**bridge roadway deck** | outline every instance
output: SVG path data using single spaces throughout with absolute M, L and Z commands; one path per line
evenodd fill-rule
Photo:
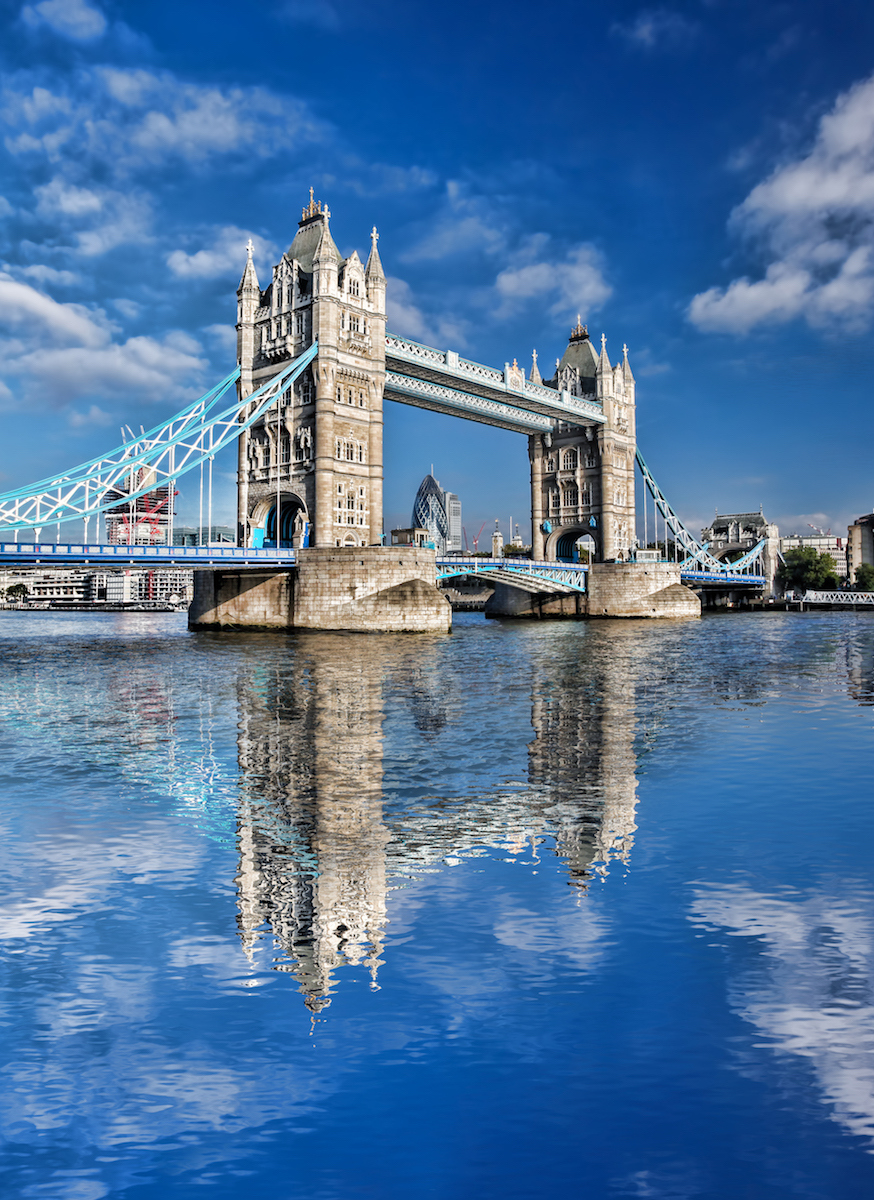
M 80 543 L 20 543 L 0 542 L 0 564 L 7 566 L 45 566 L 114 569 L 159 567 L 192 570 L 290 568 L 296 564 L 296 552 L 290 548 L 243 548 L 229 545 L 207 546 L 139 546 Z M 531 590 L 542 591 L 552 584 L 555 591 L 586 591 L 586 564 L 515 559 L 491 559 L 472 557 L 452 556 L 437 559 L 438 579 L 462 576 L 499 575 L 508 583 L 513 576 L 531 581 Z M 714 572 L 682 571 L 681 578 L 688 586 L 761 587 L 766 583 L 764 576 L 720 574 Z

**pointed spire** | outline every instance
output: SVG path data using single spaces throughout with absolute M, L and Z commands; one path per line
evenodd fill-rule
M 536 349 L 532 351 L 532 366 L 529 375 L 529 382 L 539 385 L 542 385 L 542 380 L 537 363 L 537 354 Z
M 260 287 L 253 261 L 254 246 L 251 238 L 249 238 L 247 244 L 247 260 L 238 289 L 238 295 L 245 289 L 257 289 L 260 293 Z
M 626 344 L 623 344 L 623 361 L 622 365 L 624 378 L 626 382 L 634 382 L 634 377 L 628 359 L 628 348 Z
M 385 278 L 383 269 L 377 246 L 379 235 L 375 226 L 374 226 L 371 233 L 371 248 L 365 270 L 365 276 L 369 279 L 383 279 Z
M 340 255 L 330 233 L 326 211 L 319 238 L 313 257 L 313 263 L 326 262 L 332 262 L 338 266 L 340 262 Z
M 603 374 L 611 370 L 611 365 L 606 350 L 606 337 L 602 332 L 601 339 L 601 353 L 598 362 L 598 374 Z

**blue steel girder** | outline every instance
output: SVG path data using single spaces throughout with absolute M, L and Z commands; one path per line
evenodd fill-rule
M 681 572 L 690 573 L 695 564 L 699 564 L 707 573 L 732 580 L 738 578 L 760 559 L 766 541 L 762 540 L 740 559 L 732 563 L 727 563 L 717 558 L 688 531 L 662 492 L 638 449 L 636 453 L 636 460 L 646 485 L 676 545 L 682 549 L 685 556 L 680 564 Z M 757 573 L 756 578 L 765 579 Z
M 186 409 L 136 439 L 67 472 L 0 495 L 0 530 L 41 529 L 43 525 L 90 518 L 169 484 L 206 461 L 235 440 L 281 398 L 317 354 L 319 344 L 315 342 L 252 395 L 219 409 L 219 401 L 239 378 L 239 368 Z M 140 486 L 129 486 L 141 469 L 144 473 Z

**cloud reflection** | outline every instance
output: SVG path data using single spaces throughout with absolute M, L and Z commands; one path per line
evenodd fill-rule
M 831 1108 L 834 1119 L 852 1134 L 866 1139 L 869 1150 L 874 1150 L 874 900 L 874 896 L 862 892 L 841 897 L 820 892 L 808 897 L 779 898 L 740 886 L 696 890 L 692 918 L 713 930 L 760 941 L 763 953 L 756 965 L 733 982 L 730 993 L 732 1007 L 766 1037 L 773 1049 L 809 1060 L 823 1103 Z

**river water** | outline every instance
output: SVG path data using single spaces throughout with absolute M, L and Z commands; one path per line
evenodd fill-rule
M 280 1200 L 554 1197 L 860 1198 L 874 1195 L 874 620 L 862 614 L 761 614 L 706 617 L 698 622 L 490 623 L 476 615 L 458 617 L 452 637 L 189 633 L 178 615 L 1 613 L 0 938 L 0 1172 L 2 1196 L 65 1200 L 270 1197 Z

